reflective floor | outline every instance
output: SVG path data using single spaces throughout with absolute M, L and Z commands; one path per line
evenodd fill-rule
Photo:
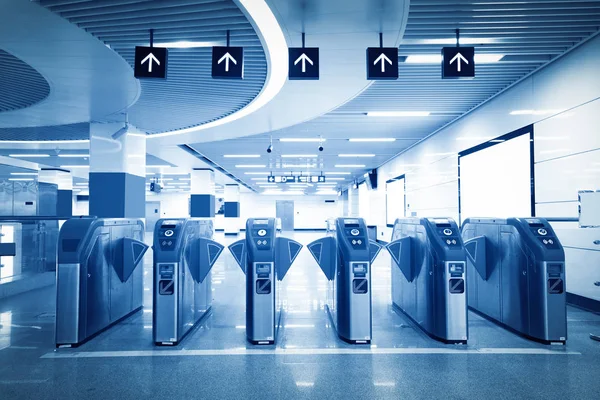
M 327 282 L 309 252 L 304 249 L 280 286 L 284 312 L 276 346 L 252 346 L 245 339 L 245 314 L 244 275 L 228 251 L 224 251 L 212 272 L 213 306 L 211 314 L 176 347 L 154 347 L 152 343 L 152 253 L 148 252 L 145 259 L 145 309 L 75 349 L 54 349 L 53 335 L 55 291 L 50 287 L 0 301 L 0 399 L 25 398 L 45 399 L 86 398 L 90 399 L 169 398 L 183 399 L 224 398 L 330 398 L 461 399 L 466 398 L 591 399 L 600 397 L 600 343 L 589 340 L 589 333 L 600 333 L 600 316 L 569 307 L 569 337 L 567 346 L 544 346 L 519 337 L 474 314 L 469 314 L 469 345 L 445 345 L 430 339 L 390 307 L 390 259 L 386 252 L 381 252 L 373 267 L 373 340 L 371 345 L 350 345 L 338 339 L 325 309 Z M 304 232 L 289 235 L 305 245 L 324 234 Z M 239 239 L 219 235 L 215 239 L 225 244 Z

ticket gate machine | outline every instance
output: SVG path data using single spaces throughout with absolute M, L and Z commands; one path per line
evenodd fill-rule
M 471 309 L 511 330 L 542 343 L 565 343 L 567 338 L 565 272 L 565 254 L 561 244 L 549 223 L 543 218 L 469 218 L 464 221 L 462 228 L 462 235 L 467 253 L 468 297 L 468 304 Z
M 466 256 L 459 230 L 455 222 L 449 218 L 400 218 L 395 221 L 391 242 L 386 247 L 392 258 L 392 296 L 393 306 L 401 311 L 411 319 L 426 333 L 434 339 L 447 343 L 466 343 L 468 337 L 466 285 Z
M 213 240 L 213 223 L 212 219 L 187 218 L 178 219 L 161 219 L 155 224 L 153 247 L 154 252 L 153 309 L 153 340 L 156 345 L 177 345 L 183 338 L 210 310 L 212 302 L 211 280 L 210 271 L 224 247 Z
M 68 219 L 61 228 L 58 241 L 57 285 L 56 310 L 55 341 L 57 347 L 76 347 L 121 320 L 141 309 L 143 304 L 143 276 L 142 259 L 148 247 L 143 241 L 144 227 L 142 220 L 132 219 L 111 219 L 90 217 Z
M 370 343 L 372 336 L 371 287 L 371 265 L 380 251 L 381 246 L 368 238 L 367 228 L 364 220 L 360 218 L 337 218 L 334 225 L 328 224 L 328 232 L 326 237 L 314 241 L 307 246 L 309 250 L 319 265 L 329 282 L 327 297 L 327 308 L 338 335 L 341 339 L 350 343 Z
M 291 239 L 277 236 L 276 223 L 275 218 L 249 218 L 246 224 L 246 238 L 230 245 L 229 249 L 242 270 L 246 275 L 246 333 L 248 341 L 254 344 L 274 344 L 275 342 L 280 320 L 280 306 L 277 282 L 283 279 L 299 253 L 303 245 Z

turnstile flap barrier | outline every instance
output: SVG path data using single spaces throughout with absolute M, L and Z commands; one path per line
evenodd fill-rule
M 236 261 L 244 273 L 246 273 L 245 266 L 246 268 L 246 246 L 245 239 L 241 239 L 243 240 L 239 240 L 228 246 L 228 248 Z
M 113 266 L 119 278 L 122 282 L 126 282 L 128 280 L 135 269 L 140 263 L 149 246 L 142 242 L 134 239 L 125 237 L 117 241 L 114 249 L 113 258 Z
M 377 243 L 376 241 L 372 240 L 369 241 L 370 262 L 372 264 L 381 250 L 382 246 Z
M 485 236 L 478 236 L 464 241 L 464 247 L 466 251 L 467 257 L 481 277 L 483 279 L 487 281 L 491 273 L 491 271 L 487 269 L 492 267 L 491 263 L 487 263 L 489 242 Z
M 275 264 L 277 269 L 277 274 L 278 280 L 282 280 L 285 276 L 294 261 L 298 255 L 303 246 L 303 245 L 298 242 L 288 238 L 282 237 L 277 237 L 275 245 L 276 251 L 276 260 Z
M 333 280 L 335 276 L 337 251 L 335 237 L 327 236 L 310 243 L 307 247 L 325 275 L 328 280 Z
M 412 252 L 412 237 L 404 237 L 388 244 L 386 248 L 390 254 L 393 260 L 397 265 L 408 281 L 412 282 L 414 278 L 414 271 L 411 254 Z
M 196 264 L 190 264 L 190 268 L 193 279 L 198 283 L 202 283 L 209 273 L 224 248 L 221 244 L 212 240 L 205 238 L 198 238 L 198 259 Z

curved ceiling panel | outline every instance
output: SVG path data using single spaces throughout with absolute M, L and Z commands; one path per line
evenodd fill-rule
M 101 120 L 130 106 L 139 96 L 139 85 L 132 75 L 131 67 L 120 57 L 91 35 L 35 3 L 28 0 L 0 0 L 0 47 L 21 60 L 42 75 L 50 86 L 50 92 L 44 100 L 24 108 L 0 113 L 0 128 L 53 126 Z M 42 90 L 47 83 L 43 83 L 37 90 Z
M 72 124 L 52 126 L 32 127 L 6 128 L 0 128 L 0 137 L 2 141 L 40 141 L 59 140 L 63 141 L 68 140 L 85 140 L 89 139 L 89 123 L 75 123 L 77 124 Z
M 18 58 L 5 51 L 0 50 L 0 112 L 15 110 L 28 107 L 41 101 L 49 95 L 50 91 L 50 86 L 43 76 L 33 68 Z
M 89 1 L 73 0 L 41 0 L 40 4 L 87 31 L 108 45 L 133 66 L 135 46 L 149 45 L 149 30 L 154 28 L 154 45 L 178 42 L 201 42 L 194 48 L 170 48 L 168 58 L 168 72 L 166 80 L 141 80 L 141 97 L 128 111 L 129 122 L 147 133 L 165 132 L 197 126 L 224 117 L 241 109 L 253 100 L 262 89 L 267 75 L 267 63 L 261 42 L 249 21 L 232 0 L 180 0 L 158 1 L 106 0 Z M 231 46 L 244 46 L 244 80 L 216 80 L 211 78 L 211 45 L 225 45 L 229 29 Z

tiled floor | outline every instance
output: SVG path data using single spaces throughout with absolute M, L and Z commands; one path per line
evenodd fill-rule
M 589 332 L 600 333 L 600 316 L 569 308 L 569 338 L 567 346 L 544 346 L 519 337 L 474 314 L 469 314 L 469 345 L 445 345 L 432 340 L 390 307 L 390 258 L 383 251 L 373 266 L 373 341 L 371 346 L 346 344 L 337 338 L 324 307 L 327 282 L 308 251 L 304 249 L 280 286 L 285 310 L 276 346 L 256 347 L 245 341 L 245 316 L 244 275 L 226 250 L 212 271 L 214 301 L 212 313 L 176 348 L 155 348 L 152 343 L 152 290 L 146 290 L 144 311 L 138 313 L 76 349 L 54 349 L 53 335 L 55 291 L 51 287 L 0 301 L 0 399 L 24 398 L 47 399 L 86 398 L 90 399 L 167 398 L 185 399 L 224 398 L 240 399 L 287 398 L 393 398 L 397 399 L 528 398 L 592 399 L 600 397 L 600 343 L 589 340 Z M 322 233 L 294 233 L 294 239 L 307 244 Z M 146 288 L 151 289 L 152 254 L 146 254 Z M 225 244 L 235 240 L 218 235 L 216 239 Z

